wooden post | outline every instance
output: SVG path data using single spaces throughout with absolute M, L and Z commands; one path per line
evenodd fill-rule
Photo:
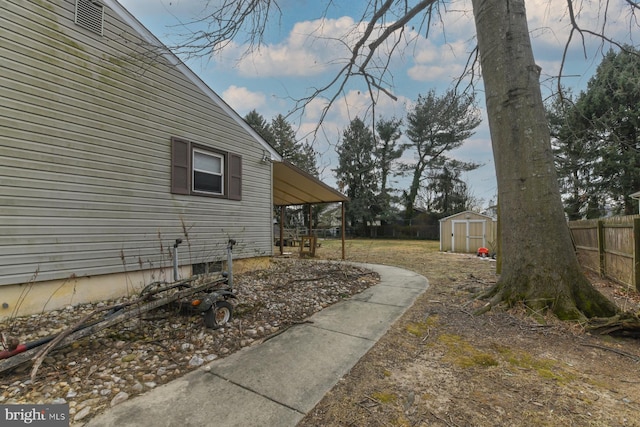
M 304 254 L 308 254 L 312 257 L 315 257 L 316 241 L 315 236 L 314 236 L 308 235 L 310 236 L 301 236 L 300 245 L 300 255 L 303 256 Z M 309 245 L 309 250 L 305 249 L 305 245 L 307 241 Z
M 285 216 L 286 206 L 282 205 L 284 206 L 281 206 L 280 225 L 280 255 L 284 254 L 283 246 L 284 244 L 284 240 L 283 236 L 284 232 L 284 226 Z
M 345 201 L 341 202 L 341 208 L 342 228 L 341 233 L 342 253 L 342 260 L 345 260 L 345 234 L 346 230 L 345 223 Z
M 598 220 L 596 225 L 597 229 L 598 251 L 599 273 L 600 277 L 604 277 L 606 272 L 605 244 L 604 239 L 604 223 L 602 220 Z
M 640 291 L 640 218 L 635 218 L 633 221 L 633 230 L 632 234 L 634 239 L 633 252 L 633 275 L 632 280 L 636 290 Z

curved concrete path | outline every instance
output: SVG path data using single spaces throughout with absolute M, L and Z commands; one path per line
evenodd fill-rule
M 425 277 L 400 268 L 368 264 L 359 264 L 380 274 L 380 283 L 352 297 L 324 309 L 309 318 L 312 322 L 293 327 L 263 343 L 246 348 L 227 357 L 212 362 L 179 378 L 116 406 L 99 415 L 85 425 L 92 427 L 115 426 L 155 427 L 194 426 L 238 427 L 261 426 L 295 426 L 386 332 L 429 286 Z

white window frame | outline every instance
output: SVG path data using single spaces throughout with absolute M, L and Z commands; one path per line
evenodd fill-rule
M 192 148 L 192 155 L 192 191 L 193 193 L 214 195 L 219 196 L 225 196 L 225 156 L 219 153 L 198 148 Z M 196 181 L 195 176 L 196 172 L 203 173 L 220 177 L 221 183 L 221 191 L 217 192 L 209 191 L 196 188 Z M 195 166 L 195 159 L 196 153 L 198 153 L 206 156 L 218 158 L 220 161 L 220 172 L 212 172 L 207 170 L 197 169 Z

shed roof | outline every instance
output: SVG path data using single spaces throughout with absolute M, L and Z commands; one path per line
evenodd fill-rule
M 327 185 L 315 177 L 286 161 L 280 162 L 273 162 L 273 203 L 278 206 L 340 202 L 348 201 L 348 197 Z
M 460 212 L 441 219 L 440 218 L 440 222 L 446 221 L 455 217 L 461 216 L 469 214 L 470 215 L 474 215 L 484 217 L 491 220 L 495 221 L 496 219 L 492 217 L 491 216 L 476 212 L 470 211 L 466 211 Z

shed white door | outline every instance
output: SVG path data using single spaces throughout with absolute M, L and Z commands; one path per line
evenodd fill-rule
M 486 220 L 452 220 L 452 252 L 476 252 L 479 247 L 486 247 Z

